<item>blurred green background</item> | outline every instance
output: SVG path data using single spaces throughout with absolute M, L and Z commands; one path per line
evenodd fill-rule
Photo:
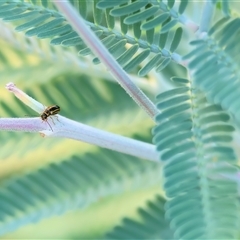
M 33 238 L 95 239 L 104 238 L 105 234 L 121 223 L 124 217 L 141 220 L 137 211 L 138 207 L 146 208 L 146 200 L 154 200 L 156 193 L 161 194 L 161 164 L 154 163 L 96 147 L 91 145 L 67 139 L 43 138 L 38 134 L 18 132 L 1 132 L 0 171 L 0 193 L 1 197 L 0 212 L 1 219 L 0 226 L 1 239 Z M 8 38 L 6 33 L 0 40 L 0 66 L 1 86 L 0 90 L 1 100 L 0 117 L 15 117 L 36 116 L 36 114 L 5 89 L 5 84 L 12 81 L 25 92 L 45 105 L 58 104 L 61 108 L 61 114 L 66 117 L 110 132 L 151 143 L 151 129 L 154 124 L 151 120 L 132 100 L 101 66 L 95 66 L 90 63 L 77 58 L 74 49 L 64 49 L 60 47 L 55 47 L 54 52 L 47 40 L 27 39 L 22 34 L 14 32 L 11 24 L 1 22 L 1 27 L 10 34 Z M 149 97 L 154 98 L 154 94 L 146 89 Z M 154 82 L 151 78 L 143 81 L 149 81 L 150 87 Z

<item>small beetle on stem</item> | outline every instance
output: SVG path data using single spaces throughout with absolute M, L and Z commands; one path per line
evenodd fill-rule
M 54 105 L 47 107 L 44 111 L 40 116 L 42 120 L 47 122 L 51 129 L 53 131 L 52 127 L 50 125 L 47 120 L 47 118 L 57 114 L 60 112 L 60 107 L 57 105 Z

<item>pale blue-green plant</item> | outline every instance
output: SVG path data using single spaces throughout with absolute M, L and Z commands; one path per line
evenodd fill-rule
M 37 237 L 80 239 L 92 238 L 121 239 L 237 239 L 239 235 L 238 152 L 238 129 L 240 116 L 238 96 L 240 92 L 238 55 L 239 49 L 239 3 L 224 0 L 199 2 L 166 0 L 121 0 L 117 1 L 103 0 L 86 1 L 82 0 L 63 1 L 35 0 L 0 0 L 0 42 L 0 70 L 3 86 L 9 82 L 13 82 L 24 91 L 21 96 L 33 96 L 38 102 L 34 106 L 57 104 L 61 106 L 60 116 L 49 119 L 52 129 L 39 118 L 13 118 L 34 114 L 10 94 L 1 90 L 1 113 L 4 118 L 0 118 L 0 129 L 14 132 L 1 132 L 2 151 L 0 155 L 2 160 L 0 172 L 0 233 L 3 238 L 32 238 L 37 230 Z M 139 214 L 133 214 L 133 210 L 156 193 L 161 195 L 138 210 Z M 46 139 L 33 134 L 17 133 L 13 130 L 45 133 Z M 79 140 L 110 149 L 101 149 L 79 142 Z M 55 214 L 64 214 L 59 220 L 51 219 Z M 7 84 L 8 90 L 17 89 L 13 84 Z M 68 217 L 68 210 L 74 210 L 75 216 Z M 48 233 L 49 229 L 58 229 L 58 233 Z M 112 203 L 116 204 L 113 210 L 109 207 Z M 60 227 L 59 221 L 67 223 Z M 156 152 L 150 142 L 156 145 Z M 78 140 L 72 142 L 66 138 Z M 118 222 L 124 216 L 123 223 Z M 126 209 L 122 215 L 121 208 Z M 53 135 L 57 138 L 46 138 Z M 37 225 L 30 224 L 39 221 Z

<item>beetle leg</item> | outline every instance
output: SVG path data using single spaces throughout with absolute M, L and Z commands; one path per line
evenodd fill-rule
M 47 122 L 47 123 L 51 129 L 53 133 L 53 130 L 51 126 L 48 122 L 47 119 L 45 120 L 43 120 L 43 122 Z

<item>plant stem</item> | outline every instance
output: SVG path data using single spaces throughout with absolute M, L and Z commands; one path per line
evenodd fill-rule
M 68 1 L 63 1 L 53 0 L 54 3 L 63 14 L 69 22 L 86 44 L 92 51 L 101 61 L 113 75 L 119 83 L 125 90 L 142 109 L 154 120 L 154 117 L 159 113 L 156 107 L 142 91 L 133 83 L 128 75 L 120 66 L 97 37 L 85 23 L 84 20 L 71 5 Z
M 15 131 L 36 132 L 40 132 L 42 136 L 56 137 L 60 137 L 74 139 L 80 141 L 86 142 L 92 144 L 105 148 L 127 154 L 142 158 L 153 161 L 158 161 L 159 157 L 154 145 L 135 140 L 115 134 L 111 133 L 92 127 L 77 122 L 64 117 L 58 114 L 49 116 L 46 120 L 42 120 L 41 117 L 35 118 L 0 118 L 0 130 Z M 6 89 L 11 92 L 19 99 L 35 111 L 41 114 L 45 107 L 39 102 L 28 95 L 23 91 L 17 87 L 14 83 L 10 82 L 11 83 L 6 84 Z
M 141 158 L 153 161 L 159 161 L 159 155 L 154 145 L 129 138 L 95 128 L 66 118 L 61 116 L 59 119 L 60 122 L 59 131 L 54 131 L 54 133 L 48 136 L 53 137 L 61 137 L 73 139 L 86 142 L 92 144 L 105 148 L 127 154 Z
M 126 137 L 111 133 L 92 127 L 74 121 L 59 115 L 58 115 L 56 120 L 53 115 L 54 120 L 54 124 L 52 119 L 49 118 L 47 121 L 43 121 L 39 118 L 0 118 L 0 130 L 12 131 L 35 132 L 40 132 L 42 136 L 68 138 L 77 140 L 92 144 L 101 147 L 127 154 L 137 157 L 152 161 L 158 162 L 159 157 L 154 145 L 136 140 L 131 139 Z M 52 130 L 49 129 L 50 124 Z
M 202 13 L 200 25 L 199 30 L 200 33 L 205 32 L 207 32 L 209 29 L 213 15 L 214 11 L 214 8 L 215 6 L 211 1 L 207 0 L 205 1 L 205 5 Z

